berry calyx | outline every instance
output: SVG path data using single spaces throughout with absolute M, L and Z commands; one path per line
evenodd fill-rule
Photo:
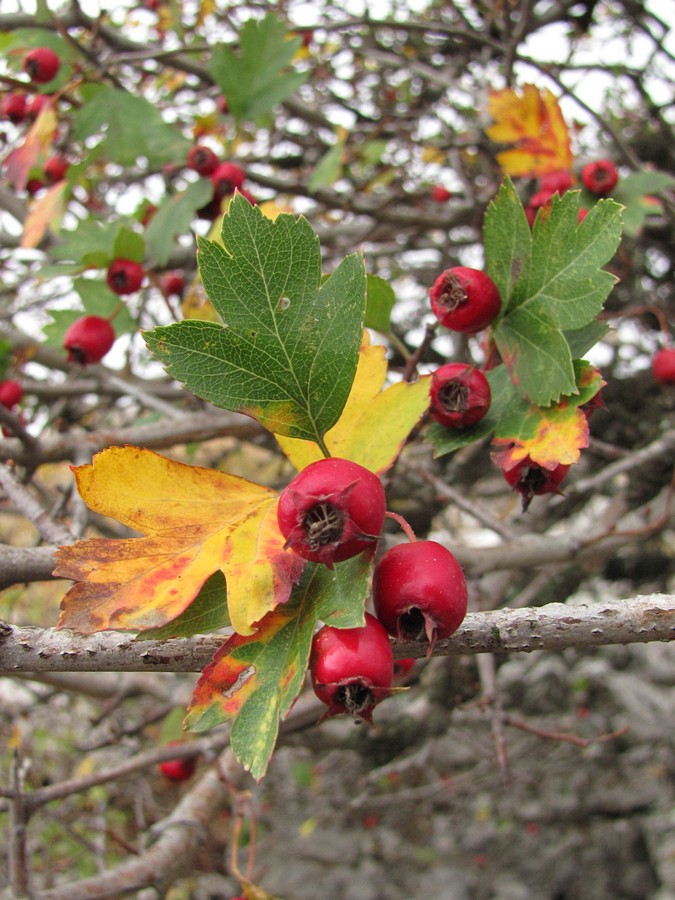
M 297 475 L 281 493 L 278 505 L 278 525 L 286 541 L 285 546 L 307 560 L 320 563 L 332 568 L 334 563 L 348 559 L 365 550 L 374 551 L 383 525 L 386 509 L 385 493 L 381 483 L 374 473 L 352 461 L 338 458 L 327 458 L 311 463 Z
M 541 495 L 549 493 L 561 493 L 560 486 L 571 466 L 560 463 L 552 469 L 548 469 L 532 461 L 531 457 L 527 456 L 511 468 L 503 471 L 504 477 L 509 485 L 522 496 L 522 510 L 526 511 L 531 501 L 535 495 Z
M 189 151 L 187 157 L 187 163 L 188 167 L 203 176 L 209 176 L 214 173 L 218 166 L 218 157 L 212 149 L 203 145 L 195 145 Z
M 430 290 L 430 297 L 432 310 L 441 324 L 451 330 L 463 333 L 473 334 L 488 326 L 499 313 L 501 306 L 501 298 L 497 287 L 490 277 L 482 271 L 468 267 L 458 266 L 444 271 L 436 280 Z
M 68 353 L 68 362 L 75 362 L 83 365 L 99 362 L 111 348 L 115 339 L 115 332 L 109 320 L 95 315 L 89 315 L 77 319 L 66 331 L 63 345 Z
M 394 546 L 383 555 L 375 567 L 373 577 L 373 602 L 376 615 L 389 634 L 400 640 L 428 642 L 427 656 L 431 653 L 437 640 L 447 638 L 459 628 L 467 612 L 468 594 L 463 570 L 451 552 L 435 541 L 415 541 Z
M 191 757 L 180 758 L 164 761 L 159 764 L 159 770 L 168 779 L 174 781 L 184 781 L 189 779 L 194 773 L 196 766 L 196 756 L 189 756 Z M 171 746 L 180 745 L 182 741 L 169 741 L 166 746 Z
M 607 159 L 602 159 L 588 164 L 583 168 L 581 176 L 583 184 L 590 192 L 599 196 L 606 196 L 617 184 L 619 177 L 617 170 L 613 163 Z
M 14 408 L 19 403 L 23 397 L 23 388 L 17 381 L 10 379 L 0 381 L 0 404 L 10 410 Z
M 441 425 L 451 428 L 464 428 L 475 424 L 483 418 L 487 412 L 491 399 L 490 385 L 483 372 L 472 365 L 460 363 L 450 363 L 440 367 L 433 373 L 430 389 L 430 414 Z
M 64 179 L 69 168 L 69 163 L 62 155 L 54 155 L 45 162 L 43 171 L 46 179 L 49 184 L 54 184 Z
M 365 613 L 365 626 L 353 628 L 341 629 L 325 625 L 315 635 L 312 642 L 309 667 L 313 689 L 316 695 L 328 708 L 323 718 L 345 713 L 372 723 L 372 710 L 383 699 L 390 694 L 394 671 L 393 651 L 386 631 L 380 622 L 371 614 Z
M 245 172 L 237 164 L 226 162 L 219 165 L 211 174 L 211 179 L 214 189 L 214 193 L 215 197 L 221 199 L 234 193 L 235 189 L 241 189 L 245 178 Z
M 120 295 L 130 294 L 138 290 L 142 283 L 144 276 L 144 271 L 142 266 L 137 262 L 123 258 L 117 258 L 112 261 L 108 268 L 106 278 L 107 283 L 111 290 Z
M 657 351 L 654 355 L 652 360 L 651 369 L 654 380 L 660 384 L 670 384 L 675 383 L 675 347 L 664 347 Z
M 40 84 L 46 83 L 52 80 L 58 72 L 60 67 L 60 60 L 55 51 L 48 47 L 37 47 L 28 52 L 23 59 L 23 70 L 26 72 L 33 83 Z

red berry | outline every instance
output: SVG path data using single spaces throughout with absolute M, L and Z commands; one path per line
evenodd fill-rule
M 523 510 L 527 509 L 534 496 L 549 493 L 561 493 L 559 486 L 564 479 L 569 469 L 569 465 L 559 464 L 552 469 L 547 469 L 534 462 L 527 456 L 513 467 L 507 470 L 503 470 L 504 477 L 510 486 L 521 494 Z
M 117 258 L 110 263 L 107 272 L 106 281 L 111 290 L 120 295 L 130 294 L 138 290 L 140 287 L 144 277 L 144 271 L 142 266 L 137 262 L 127 259 L 121 258 Z
M 675 383 L 675 347 L 664 347 L 656 352 L 652 360 L 651 368 L 653 377 L 658 384 L 670 384 Z
M 480 270 L 462 266 L 458 266 L 444 271 L 436 280 L 430 290 L 431 308 L 443 326 L 455 331 L 471 334 L 478 332 L 489 325 L 499 313 L 501 306 L 501 297 L 495 284 L 489 276 Z
M 68 161 L 62 155 L 56 155 L 49 158 L 44 165 L 44 174 L 49 184 L 54 184 L 64 179 L 69 167 Z
M 51 99 L 50 95 L 46 94 L 37 94 L 29 101 L 27 108 L 27 117 L 33 120 L 37 118 L 42 111 L 49 103 Z
M 209 176 L 214 173 L 218 166 L 218 157 L 212 149 L 203 145 L 195 145 L 189 150 L 187 158 L 187 164 L 189 168 L 196 171 L 203 176 Z
M 394 664 L 394 679 L 401 679 L 408 675 L 413 668 L 416 662 L 416 658 L 407 658 L 395 659 Z
M 214 189 L 214 193 L 216 197 L 221 199 L 226 196 L 233 194 L 236 188 L 241 188 L 245 177 L 244 171 L 237 164 L 225 162 L 219 165 L 211 175 L 211 179 Z
M 590 192 L 599 196 L 605 196 L 616 186 L 619 176 L 616 168 L 610 160 L 605 159 L 601 159 L 586 165 L 582 171 L 582 180 L 584 185 Z
M 380 481 L 374 473 L 354 462 L 338 458 L 320 459 L 309 465 L 298 474 L 281 493 L 278 506 L 278 524 L 288 547 L 305 559 L 332 567 L 334 563 L 348 559 L 365 550 L 374 551 L 383 525 L 386 509 L 385 493 Z
M 451 192 L 441 185 L 435 185 L 431 191 L 431 199 L 435 202 L 441 204 L 447 202 L 452 196 Z
M 166 297 L 173 296 L 182 297 L 185 289 L 185 279 L 181 272 L 176 271 L 172 272 L 168 272 L 161 276 L 159 280 L 159 285 L 162 292 Z
M 441 425 L 451 428 L 464 428 L 475 424 L 485 416 L 489 407 L 491 398 L 490 386 L 484 374 L 474 366 L 461 363 L 450 363 L 440 367 L 433 373 L 430 390 L 430 411 L 433 418 Z
M 227 98 L 223 95 L 219 95 L 216 101 L 216 106 L 219 113 L 224 114 L 228 114 L 228 105 Z
M 115 339 L 115 332 L 109 320 L 93 315 L 88 315 L 78 319 L 66 330 L 63 347 L 68 351 L 68 361 L 84 364 L 99 362 L 111 348 Z
M 23 59 L 23 68 L 30 78 L 32 82 L 40 84 L 46 83 L 52 80 L 56 75 L 60 67 L 60 60 L 55 51 L 48 47 L 37 47 L 27 53 Z
M 557 193 L 562 194 L 573 186 L 573 175 L 568 171 L 563 170 L 554 172 L 541 176 L 539 183 L 540 190 L 548 192 L 550 194 Z
M 582 222 L 588 213 L 589 211 L 588 209 L 580 208 L 578 212 L 578 223 Z
M 0 381 L 0 404 L 10 410 L 20 402 L 23 396 L 23 388 L 16 380 L 8 380 Z
M 196 766 L 196 756 L 174 759 L 165 761 L 159 764 L 159 769 L 162 774 L 169 779 L 175 781 L 184 781 L 189 779 L 194 773 Z M 166 746 L 173 746 L 181 744 L 181 741 L 171 741 Z
M 525 213 L 530 227 L 532 227 L 538 211 L 548 203 L 555 192 L 544 190 L 540 190 L 531 197 L 525 209 Z
M 309 665 L 313 689 L 316 695 L 328 708 L 326 717 L 345 713 L 371 722 L 373 708 L 391 692 L 394 668 L 393 652 L 387 632 L 379 621 L 371 614 L 365 613 L 365 626 L 353 628 L 341 629 L 325 625 L 313 638 Z
M 3 98 L 1 110 L 3 118 L 9 119 L 14 124 L 19 124 L 27 117 L 29 108 L 26 95 L 22 93 L 9 93 Z
M 394 546 L 383 555 L 375 567 L 373 578 L 373 601 L 376 615 L 389 634 L 401 640 L 428 641 L 430 654 L 436 641 L 450 636 L 458 629 L 466 614 L 468 601 L 466 581 L 461 567 L 451 552 L 435 541 L 415 541 Z

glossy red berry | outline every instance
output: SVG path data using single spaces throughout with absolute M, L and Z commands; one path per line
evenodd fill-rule
M 483 372 L 472 365 L 461 363 L 450 363 L 440 367 L 433 373 L 430 390 L 430 414 L 440 424 L 449 428 L 465 428 L 477 423 L 485 416 L 490 405 L 491 395 L 489 383 Z
M 43 171 L 46 179 L 49 184 L 54 184 L 64 179 L 69 168 L 69 163 L 62 155 L 54 155 L 48 159 L 45 163 Z
M 109 320 L 95 315 L 88 315 L 78 319 L 67 329 L 64 339 L 64 347 L 68 353 L 68 361 L 78 363 L 82 365 L 99 362 L 111 348 L 115 339 L 115 332 Z
M 159 280 L 159 286 L 165 297 L 174 296 L 182 297 L 185 289 L 185 279 L 182 273 L 177 271 L 164 273 Z
M 245 176 L 245 172 L 239 166 L 233 163 L 226 162 L 220 164 L 211 175 L 211 179 L 214 189 L 214 196 L 221 199 L 234 193 L 235 189 L 241 189 Z
M 108 268 L 106 278 L 107 283 L 111 290 L 120 295 L 124 295 L 132 293 L 138 290 L 142 283 L 144 276 L 144 272 L 143 268 L 139 263 L 132 260 L 121 258 L 117 258 L 112 261 Z
M 371 722 L 374 706 L 391 693 L 394 669 L 393 651 L 386 631 L 380 622 L 371 614 L 365 613 L 365 626 L 353 628 L 341 629 L 326 625 L 316 633 L 312 642 L 309 666 L 313 689 L 318 698 L 328 707 L 326 717 L 346 713 Z
M 417 659 L 413 657 L 411 658 L 407 658 L 395 659 L 394 664 L 394 679 L 403 679 L 411 672 L 414 667 Z
M 588 164 L 583 168 L 581 177 L 584 185 L 590 192 L 599 196 L 605 196 L 616 186 L 619 176 L 616 168 L 610 160 L 602 159 Z
M 207 146 L 201 145 L 195 145 L 189 150 L 187 158 L 187 163 L 188 167 L 203 176 L 209 176 L 214 173 L 218 166 L 218 158 L 214 151 Z
M 278 505 L 278 525 L 286 541 L 285 546 L 307 560 L 324 564 L 332 569 L 334 563 L 348 559 L 365 550 L 374 551 L 383 525 L 386 509 L 386 501 L 383 486 L 375 474 L 357 463 L 342 458 L 327 458 L 311 463 L 297 475 L 281 493 Z
M 173 781 L 184 781 L 189 779 L 194 773 L 196 766 L 196 756 L 181 758 L 163 761 L 159 765 L 159 770 L 164 776 Z M 182 741 L 170 741 L 167 746 L 181 745 Z
M 675 347 L 664 347 L 656 352 L 652 360 L 651 368 L 653 377 L 658 384 L 670 384 L 675 383 Z
M 0 404 L 8 409 L 12 409 L 20 402 L 23 397 L 23 388 L 17 381 L 10 379 L 0 381 Z
M 431 199 L 435 202 L 441 204 L 446 203 L 452 196 L 451 192 L 441 185 L 435 185 L 431 191 Z
M 547 469 L 534 462 L 527 456 L 513 467 L 507 470 L 503 470 L 504 477 L 509 485 L 522 496 L 522 507 L 525 512 L 534 496 L 549 493 L 561 493 L 560 486 L 569 469 L 569 465 L 559 464 L 552 469 Z
M 9 93 L 3 97 L 1 109 L 2 117 L 7 119 L 14 124 L 19 124 L 27 118 L 29 109 L 29 105 L 26 95 L 22 93 Z
M 373 602 L 376 615 L 389 634 L 401 640 L 428 641 L 430 654 L 437 639 L 447 638 L 459 628 L 466 614 L 468 598 L 466 582 L 462 568 L 450 551 L 435 541 L 414 541 L 393 546 L 381 558 L 375 567 L 373 577 Z
M 538 211 L 550 202 L 554 192 L 542 189 L 533 195 L 525 208 L 525 213 L 530 227 L 532 227 L 536 218 Z
M 567 169 L 558 171 L 542 175 L 539 181 L 539 187 L 541 191 L 545 191 L 550 194 L 557 193 L 562 194 L 572 187 L 574 182 L 573 176 Z
M 451 330 L 471 334 L 478 332 L 489 325 L 499 313 L 501 306 L 501 297 L 495 284 L 489 276 L 480 270 L 462 266 L 458 266 L 444 271 L 436 280 L 430 290 L 431 308 L 441 324 Z
M 28 75 L 32 82 L 39 84 L 47 83 L 53 79 L 59 71 L 60 65 L 60 60 L 55 51 L 48 47 L 37 47 L 28 52 L 23 59 L 23 69 Z

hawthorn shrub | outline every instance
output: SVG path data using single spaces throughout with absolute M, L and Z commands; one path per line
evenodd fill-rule
M 506 768 L 497 665 L 510 652 L 673 639 L 673 604 L 668 582 L 675 395 L 662 361 L 672 344 L 673 137 L 662 97 L 665 23 L 647 6 L 592 4 L 579 16 L 563 2 L 519 8 L 431 2 L 416 16 L 393 7 L 379 19 L 322 2 L 308 23 L 306 5 L 285 4 L 284 15 L 253 5 L 119 4 L 95 18 L 79 3 L 0 13 L 2 94 L 0 399 L 3 511 L 0 553 L 0 665 L 7 679 L 16 673 L 99 700 L 103 707 L 138 696 L 138 725 L 93 741 L 59 724 L 66 762 L 41 769 L 36 724 L 24 740 L 16 723 L 5 743 L 8 887 L 17 896 L 124 896 L 147 886 L 171 885 L 196 858 L 196 821 L 212 825 L 219 810 L 230 807 L 228 878 L 248 897 L 268 897 L 250 851 L 245 869 L 236 861 L 248 808 L 247 779 L 263 780 L 280 736 L 342 713 L 377 724 L 380 707 L 426 689 L 395 662 L 480 654 L 477 680 L 494 722 L 496 767 Z M 73 848 L 64 845 L 54 874 L 37 861 L 47 830 L 31 843 L 27 836 L 51 800 L 86 808 L 86 789 L 103 786 L 116 851 L 75 864 Z M 599 94 L 582 48 L 589 42 L 625 41 L 636 28 L 653 49 L 649 63 L 612 65 L 613 93 Z M 124 776 L 162 771 L 167 810 L 124 818 Z M 151 818 L 162 835 L 152 851 L 125 854 Z M 651 560 L 607 598 L 601 588 L 638 559 Z M 378 631 L 378 671 L 362 637 L 367 624 Z M 570 48 L 565 66 L 546 56 L 553 36 Z M 96 677 L 108 671 L 126 673 L 119 689 Z M 337 647 L 338 667 L 320 657 L 327 644 Z M 372 616 L 387 609 L 389 637 Z M 123 737 L 123 754 L 104 756 Z

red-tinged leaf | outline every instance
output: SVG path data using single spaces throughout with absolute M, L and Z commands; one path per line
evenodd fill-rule
M 546 469 L 552 470 L 559 464 L 569 465 L 578 462 L 581 450 L 588 446 L 589 436 L 587 417 L 581 407 L 590 401 L 605 383 L 597 370 L 585 361 L 575 361 L 576 382 L 579 393 L 565 398 L 559 403 L 543 408 L 528 404 L 520 398 L 514 398 L 505 411 L 497 427 L 493 443 L 499 449 L 492 457 L 495 463 L 507 471 L 526 457 Z
M 25 248 L 33 248 L 38 246 L 48 229 L 54 230 L 60 223 L 65 210 L 66 196 L 68 189 L 68 182 L 62 180 L 48 189 L 45 194 L 39 197 L 32 203 L 24 224 L 24 228 L 21 240 L 21 246 Z
M 244 635 L 252 632 L 252 625 L 278 604 L 288 601 L 293 583 L 299 579 L 304 561 L 283 549 L 284 540 L 276 525 L 277 492 L 225 473 L 172 461 L 148 450 L 132 447 L 111 447 L 95 456 L 92 464 L 74 468 L 78 490 L 89 507 L 143 533 L 145 537 L 115 540 L 91 539 L 58 549 L 56 574 L 77 581 L 63 599 L 59 626 L 85 633 L 113 628 L 138 631 L 163 626 L 185 612 L 211 574 L 219 570 L 226 576 L 228 609 L 233 628 Z
M 23 190 L 28 182 L 31 169 L 40 166 L 46 159 L 52 147 L 57 128 L 57 119 L 54 109 L 54 104 L 51 100 L 46 102 L 35 121 L 28 131 L 22 144 L 17 147 L 8 154 L 4 164 L 7 180 L 18 190 Z
M 329 621 L 337 627 L 355 627 L 363 624 L 364 609 L 369 587 L 369 563 L 366 559 L 356 558 L 336 565 L 332 571 L 323 566 L 312 564 L 308 565 L 288 604 L 277 607 L 262 620 L 256 633 L 251 636 L 235 635 L 226 642 L 203 672 L 196 686 L 185 723 L 191 731 L 205 731 L 229 719 L 235 719 L 231 735 L 231 747 L 239 760 L 257 780 L 264 775 L 275 745 L 280 721 L 287 713 L 302 688 L 314 631 L 319 620 Z
M 571 168 L 573 160 L 567 127 L 555 96 L 547 89 L 539 90 L 535 85 L 525 84 L 521 92 L 508 88 L 490 92 L 488 109 L 496 123 L 485 130 L 487 134 L 494 142 L 516 145 L 512 148 L 497 155 L 497 159 L 506 175 L 533 177 Z

